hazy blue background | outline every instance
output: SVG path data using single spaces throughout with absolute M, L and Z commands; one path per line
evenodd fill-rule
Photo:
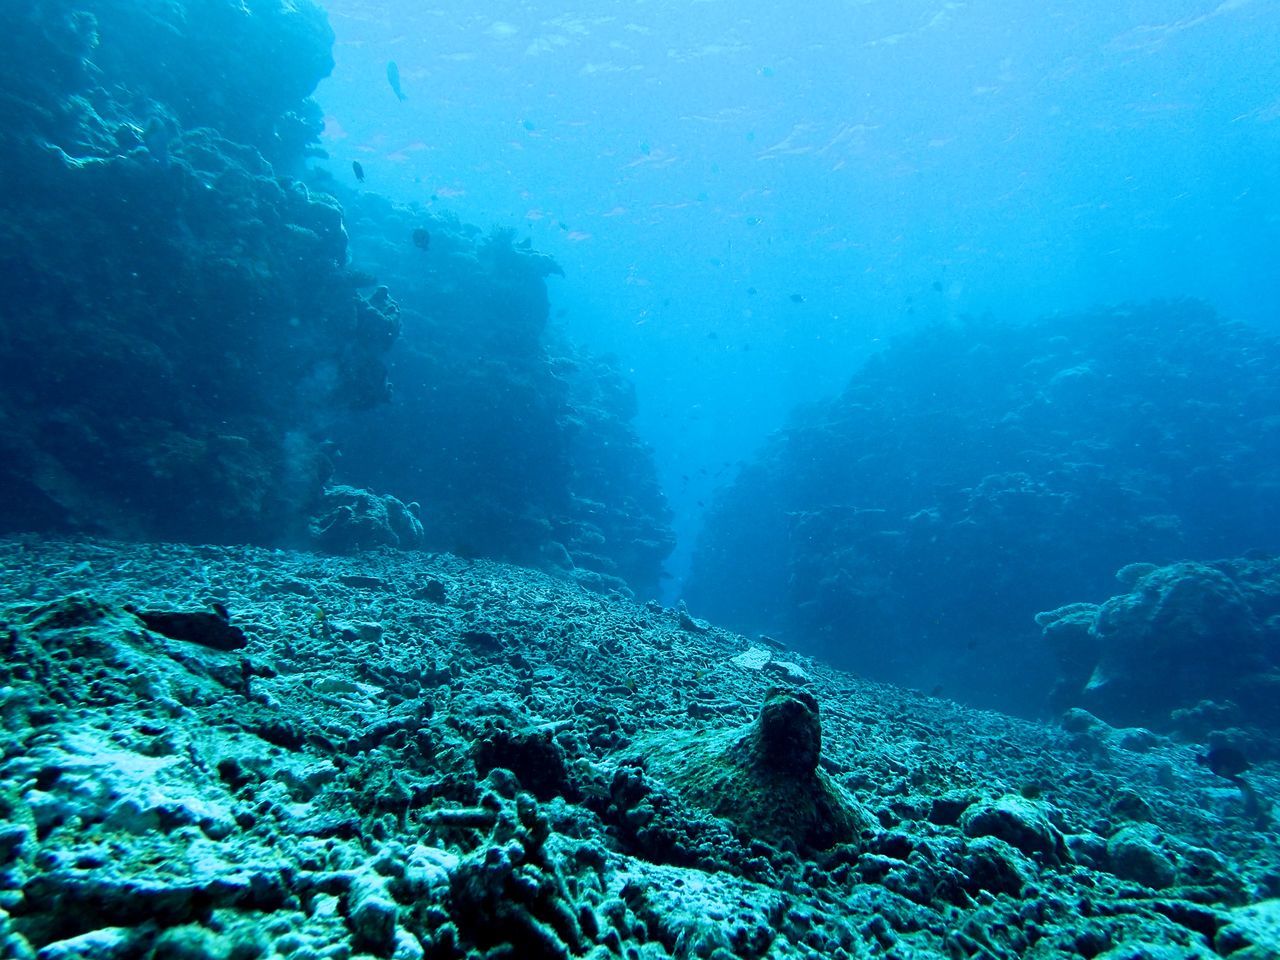
M 1104 303 L 1181 295 L 1203 296 L 1228 316 L 1274 325 L 1280 246 L 1280 0 L 1139 0 L 1135 2 L 824 2 L 796 5 L 739 0 L 561 3 L 326 0 L 338 38 L 334 76 L 319 89 L 334 173 L 349 178 L 353 158 L 363 163 L 368 188 L 476 223 L 512 225 L 562 262 L 568 277 L 551 280 L 554 307 L 579 343 L 621 356 L 640 392 L 642 433 L 653 443 L 683 543 L 672 564 L 679 574 L 705 500 L 795 402 L 834 392 L 882 338 L 922 322 L 965 312 L 1021 318 Z M 386 79 L 386 61 L 397 61 L 408 101 L 398 102 Z

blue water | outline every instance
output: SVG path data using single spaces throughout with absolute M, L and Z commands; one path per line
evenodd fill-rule
M 928 321 L 972 313 L 1022 319 L 1099 304 L 1184 295 L 1204 298 L 1225 315 L 1275 329 L 1274 282 L 1280 275 L 1280 13 L 1278 0 L 1190 0 L 1102 3 L 821 2 L 797 7 L 756 1 L 424 4 L 412 0 L 327 0 L 337 38 L 335 71 L 316 93 L 327 115 L 324 144 L 340 177 L 359 159 L 373 190 L 472 222 L 511 225 L 563 264 L 567 277 L 551 279 L 553 309 L 574 338 L 591 349 L 617 353 L 639 388 L 641 432 L 654 446 L 682 544 L 671 561 L 678 585 L 705 502 L 797 402 L 832 394 L 884 339 Z M 396 61 L 407 100 L 399 101 L 387 80 L 387 61 Z

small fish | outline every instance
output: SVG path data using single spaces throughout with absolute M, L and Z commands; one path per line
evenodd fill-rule
M 400 102 L 407 100 L 407 96 L 402 92 L 400 73 L 397 63 L 394 61 L 388 61 L 386 69 L 388 83 Z
M 801 294 L 797 293 L 793 293 L 789 296 L 789 300 L 793 303 L 797 304 L 801 304 L 805 302 L 805 297 Z
M 931 287 L 934 292 L 942 292 L 943 288 L 942 281 L 936 280 L 932 283 Z
M 1196 758 L 1198 762 L 1205 766 L 1214 774 L 1225 779 L 1233 780 L 1250 769 L 1250 763 L 1242 751 L 1232 746 L 1215 746 L 1210 749 L 1207 754 L 1198 754 Z
M 430 233 L 424 228 L 418 228 L 413 231 L 412 236 L 414 245 L 420 249 L 425 251 L 429 249 L 430 243 Z
M 360 183 L 365 183 L 365 173 L 362 164 L 358 161 L 352 161 L 352 169 L 356 180 Z

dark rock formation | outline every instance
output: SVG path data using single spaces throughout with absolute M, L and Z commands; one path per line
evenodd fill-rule
M 1219 556 L 1280 543 L 1280 442 L 1275 411 L 1280 408 L 1280 344 L 1190 301 L 1045 320 L 1021 326 L 974 320 L 922 331 L 872 359 L 838 399 L 800 412 L 713 507 L 685 595 L 699 614 L 776 635 L 883 678 L 982 694 L 985 701 L 1030 710 L 1050 683 L 1048 667 L 1024 651 L 1036 647 L 1027 626 L 1035 613 L 1076 599 L 1107 597 L 1111 572 L 1137 559 L 1165 564 L 1188 556 Z
M 229 615 L 224 607 L 210 610 L 142 610 L 135 613 L 148 629 L 173 639 L 178 639 L 222 651 L 236 650 L 248 645 L 247 637 L 241 629 L 230 622 Z
M 184 4 L 50 1 L 6 6 L 0 17 L 0 174 L 9 186 L 0 199 L 0 421 L 0 529 L 73 527 L 129 536 L 216 540 L 273 540 L 298 531 L 330 468 L 314 433 L 335 411 L 381 403 L 388 389 L 381 357 L 399 329 L 395 306 L 386 295 L 359 298 L 345 269 L 346 239 L 339 207 L 280 174 L 298 164 L 317 127 L 318 110 L 306 97 L 329 68 L 332 37 L 322 10 L 308 0 L 288 4 L 199 0 Z
M 162 153 L 164 134 L 204 127 L 214 128 L 231 141 L 253 147 L 284 172 L 291 172 L 317 137 L 323 123 L 320 108 L 309 98 L 317 83 L 331 72 L 333 35 L 323 8 L 312 0 L 187 0 L 167 3 L 129 0 L 39 0 L 5 5 L 0 14 L 0 91 L 0 139 L 12 143 L 47 139 L 74 156 L 113 154 L 121 137 L 135 138 L 153 153 Z
M 663 563 L 675 544 L 670 511 L 659 486 L 650 448 L 638 438 L 633 422 L 637 412 L 636 392 L 612 359 L 587 356 L 565 342 L 555 346 L 569 386 L 570 407 L 558 418 L 560 430 L 566 435 L 571 472 L 568 503 L 553 519 L 554 537 L 565 545 L 583 584 L 591 588 L 596 581 L 580 572 L 588 571 L 623 580 L 640 596 L 657 596 Z
M 560 271 L 554 260 L 514 244 L 514 235 L 431 221 L 366 195 L 350 194 L 360 265 L 375 268 L 390 288 L 349 269 L 344 210 L 331 195 L 294 180 L 320 128 L 320 111 L 308 95 L 331 67 L 332 32 L 313 0 L 189 0 L 173 3 L 49 0 L 0 10 L 0 176 L 8 187 L 0 198 L 0 513 L 0 530 L 80 529 L 126 538 L 304 544 L 330 550 L 426 546 L 556 568 L 594 587 L 656 593 L 661 564 L 673 541 L 648 451 L 634 437 L 631 386 L 610 366 L 549 341 L 546 276 Z M 386 359 L 401 333 L 400 297 L 406 298 L 410 334 L 394 355 L 399 389 L 392 406 Z M 324 487 L 336 462 L 343 480 L 376 492 Z M 387 490 L 422 503 L 422 524 Z

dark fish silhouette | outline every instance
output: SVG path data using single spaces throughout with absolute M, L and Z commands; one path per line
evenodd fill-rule
M 1228 745 L 1218 745 L 1210 748 L 1207 754 L 1197 754 L 1196 761 L 1207 767 L 1213 774 L 1232 783 L 1240 790 L 1246 816 L 1250 818 L 1259 829 L 1265 829 L 1270 823 L 1271 804 L 1262 800 L 1254 788 L 1242 775 L 1252 767 L 1245 754 L 1239 749 Z
M 365 182 L 365 175 L 363 167 L 359 161 L 352 161 L 352 169 L 357 181 L 361 183 Z
M 428 250 L 430 245 L 430 233 L 424 228 L 418 228 L 413 231 L 412 237 L 414 245 L 420 249 L 424 250 Z
M 386 70 L 389 84 L 399 101 L 404 102 L 407 98 L 401 87 L 400 71 L 395 61 L 389 61 Z
M 1197 761 L 1208 768 L 1213 774 L 1228 780 L 1238 777 L 1250 769 L 1249 761 L 1242 751 L 1232 746 L 1214 746 L 1205 754 L 1197 754 Z
M 803 295 L 798 293 L 792 293 L 789 298 L 792 303 L 799 304 L 804 303 L 805 299 Z

